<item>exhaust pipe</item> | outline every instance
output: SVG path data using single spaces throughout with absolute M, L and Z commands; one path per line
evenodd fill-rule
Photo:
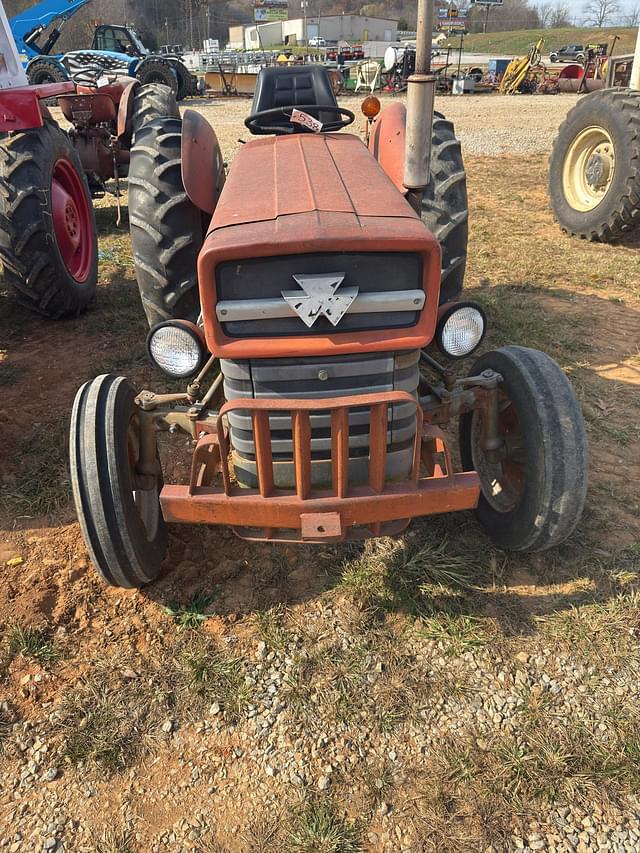
M 408 80 L 404 186 L 409 190 L 408 199 L 415 209 L 419 212 L 422 195 L 430 180 L 430 162 L 432 129 L 436 78 L 431 73 L 431 54 L 433 23 L 433 0 L 419 0 L 418 7 L 415 72 Z

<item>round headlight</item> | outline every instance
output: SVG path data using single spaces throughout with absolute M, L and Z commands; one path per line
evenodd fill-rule
M 174 378 L 187 378 L 192 376 L 201 369 L 205 354 L 205 347 L 200 333 L 195 325 L 186 321 L 175 320 L 161 323 L 153 327 L 148 334 L 147 343 L 148 353 L 152 362 L 168 375 Z
M 462 358 L 467 356 L 475 350 L 483 340 L 486 329 L 486 316 L 480 307 L 471 303 L 462 303 L 450 307 L 440 318 L 436 332 L 436 342 L 440 350 L 446 355 L 452 358 Z

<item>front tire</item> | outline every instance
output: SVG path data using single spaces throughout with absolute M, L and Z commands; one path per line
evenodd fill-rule
M 197 278 L 197 258 L 204 239 L 202 213 L 187 196 L 182 180 L 181 165 L 181 145 L 182 121 L 178 118 L 164 117 L 147 124 L 138 131 L 131 153 L 129 172 L 129 217 L 134 265 L 143 307 L 150 326 L 168 319 L 186 319 L 197 322 L 200 309 Z
M 97 239 L 94 213 L 88 186 L 80 160 L 67 134 L 51 121 L 46 121 L 43 127 L 15 133 L 0 139 L 0 257 L 8 283 L 14 288 L 19 303 L 49 318 L 77 315 L 86 309 L 95 297 L 97 282 Z
M 562 229 L 567 233 L 590 241 L 615 242 L 640 226 L 640 94 L 627 89 L 611 89 L 594 92 L 584 96 L 569 113 L 560 128 L 552 150 L 549 172 L 549 191 L 552 209 Z
M 483 449 L 483 417 L 481 411 L 466 413 L 460 418 L 460 451 L 464 470 L 477 472 L 481 481 L 481 494 L 476 514 L 491 539 L 502 548 L 515 551 L 542 551 L 560 544 L 573 532 L 581 516 L 585 502 L 587 479 L 587 443 L 582 414 L 571 384 L 556 362 L 540 351 L 518 346 L 508 346 L 480 357 L 472 368 L 471 375 L 478 375 L 489 368 L 501 374 L 504 380 L 500 387 L 500 430 L 503 441 L 503 452 L 499 460 L 489 458 Z
M 456 137 L 453 124 L 440 113 L 434 113 L 431 155 L 431 178 L 422 198 L 421 219 L 439 241 L 442 249 L 442 267 L 440 297 L 440 304 L 455 301 L 462 293 L 466 266 L 468 235 L 468 204 L 466 178 L 460 143 Z
M 141 586 L 152 581 L 158 576 L 166 551 L 166 529 L 159 502 L 162 479 L 159 459 L 154 489 L 136 490 L 135 469 L 139 455 L 139 429 L 138 408 L 135 403 L 136 390 L 126 378 L 109 375 L 102 375 L 80 387 L 74 402 L 70 430 L 70 467 L 74 501 L 83 536 L 93 562 L 103 580 L 110 585 L 128 588 Z

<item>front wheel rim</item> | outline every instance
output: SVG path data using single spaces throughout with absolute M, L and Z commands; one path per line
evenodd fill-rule
M 84 284 L 89 277 L 93 260 L 93 226 L 89 203 L 82 179 L 71 162 L 63 158 L 55 163 L 52 175 L 51 199 L 53 222 L 57 246 L 67 271 L 77 283 Z
M 132 488 L 133 501 L 143 527 L 147 541 L 151 543 L 157 536 L 160 524 L 159 482 L 157 476 L 152 489 L 138 489 Z M 129 464 L 129 472 L 130 482 L 134 484 L 137 477 L 136 469 L 140 458 L 140 426 L 138 416 L 134 414 L 130 420 L 127 432 L 127 452 Z
M 501 390 L 499 400 L 499 432 L 503 442 L 499 460 L 488 459 L 483 447 L 485 439 L 485 427 L 481 411 L 475 411 L 472 415 L 470 439 L 472 463 L 480 479 L 482 493 L 488 504 L 498 513 L 507 513 L 516 509 L 523 497 L 525 486 L 525 469 L 526 458 L 523 438 L 517 413 L 511 400 Z
M 600 126 L 591 126 L 580 132 L 569 146 L 564 162 L 562 179 L 565 198 L 573 209 L 582 212 L 589 212 L 596 208 L 604 199 L 612 185 L 616 169 L 615 146 L 609 131 Z

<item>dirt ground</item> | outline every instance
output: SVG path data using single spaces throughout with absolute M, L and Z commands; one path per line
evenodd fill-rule
M 574 100 L 568 97 L 482 98 L 439 99 L 438 106 L 457 122 L 468 167 L 471 225 L 467 288 L 488 312 L 490 327 L 484 350 L 512 342 L 541 348 L 557 359 L 575 385 L 585 416 L 591 448 L 587 508 L 578 530 L 563 547 L 541 555 L 507 555 L 490 546 L 470 514 L 417 521 L 403 537 L 359 547 L 295 547 L 244 543 L 224 529 L 173 527 L 165 570 L 158 582 L 138 592 L 105 588 L 91 568 L 71 504 L 66 453 L 68 419 L 75 392 L 83 382 L 104 371 L 128 375 L 137 385 L 159 390 L 164 385 L 145 360 L 145 322 L 138 299 L 126 227 L 116 228 L 113 199 L 99 202 L 100 286 L 96 306 L 83 317 L 53 324 L 26 313 L 0 288 L 0 850 L 117 853 L 247 851 L 374 851 L 637 850 L 640 846 L 640 646 L 640 256 L 635 242 L 613 247 L 581 243 L 562 236 L 551 217 L 546 196 L 546 161 L 555 129 Z M 214 125 L 228 160 L 247 134 L 241 125 L 250 102 L 219 100 L 199 107 Z

